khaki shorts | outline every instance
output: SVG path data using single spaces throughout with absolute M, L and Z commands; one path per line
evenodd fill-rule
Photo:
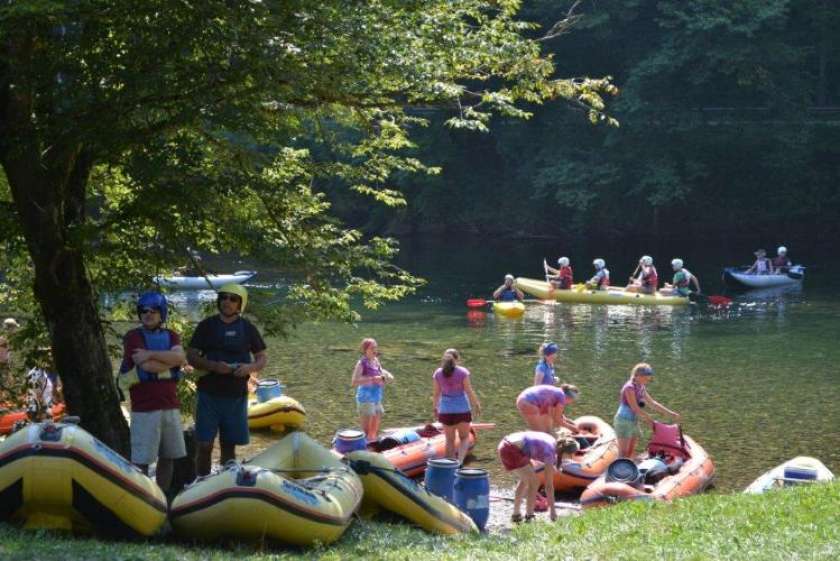
M 131 412 L 130 434 L 131 438 L 131 461 L 136 464 L 149 465 L 155 462 L 159 457 L 165 459 L 178 459 L 186 456 L 186 451 L 179 409 L 170 409 L 145 412 Z
M 381 403 L 365 402 L 357 403 L 357 411 L 360 416 L 373 416 L 380 415 L 380 416 L 384 414 L 384 409 Z

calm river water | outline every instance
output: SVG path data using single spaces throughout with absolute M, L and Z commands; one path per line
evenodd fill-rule
M 355 426 L 357 421 L 350 377 L 363 336 L 379 340 L 382 365 L 396 376 L 396 382 L 386 388 L 384 427 L 413 425 L 432 420 L 431 376 L 445 347 L 459 348 L 485 410 L 481 421 L 497 423 L 495 430 L 481 431 L 473 464 L 490 470 L 494 485 L 505 485 L 510 481 L 495 458 L 495 446 L 505 434 L 524 428 L 513 404 L 518 393 L 531 383 L 539 344 L 551 339 L 560 345 L 557 372 L 561 379 L 580 386 L 583 397 L 566 412 L 573 417 L 590 413 L 610 420 L 615 412 L 618 392 L 636 361 L 650 361 L 658 373 L 649 390 L 656 399 L 683 414 L 683 429 L 710 452 L 717 466 L 716 490 L 725 492 L 738 491 L 767 469 L 796 455 L 814 455 L 840 474 L 840 354 L 838 350 L 839 270 L 822 267 L 819 252 L 790 247 L 795 261 L 811 266 L 802 289 L 762 290 L 733 295 L 736 304 L 728 311 L 716 312 L 695 307 L 652 307 L 575 305 L 528 302 L 525 317 L 514 320 L 466 311 L 465 299 L 471 296 L 487 297 L 508 271 L 517 276 L 541 277 L 543 257 L 555 262 L 560 252 L 553 242 L 526 240 L 519 242 L 428 241 L 422 244 L 404 244 L 400 264 L 430 281 L 418 294 L 403 302 L 368 313 L 355 325 L 325 323 L 301 325 L 288 340 L 269 341 L 270 365 L 265 375 L 279 377 L 287 387 L 286 393 L 301 401 L 308 410 L 307 431 L 326 444 L 338 428 Z M 606 257 L 614 282 L 626 280 L 641 253 L 652 253 L 662 276 L 670 277 L 669 259 L 679 255 L 699 277 L 707 294 L 721 293 L 720 271 L 723 264 L 749 263 L 754 247 L 731 247 L 722 241 L 678 248 L 631 243 L 602 247 L 603 254 L 584 246 L 568 249 L 577 279 L 590 276 L 592 257 Z M 253 264 L 260 283 L 282 282 L 282 277 Z M 270 434 L 256 435 L 246 454 L 251 455 L 271 442 Z

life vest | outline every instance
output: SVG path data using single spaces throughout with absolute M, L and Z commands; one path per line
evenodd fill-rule
M 684 273 L 681 275 L 675 274 L 674 279 L 673 285 L 675 288 L 682 289 L 682 288 L 687 289 L 689 288 L 691 279 L 693 275 L 688 269 L 682 268 L 680 272 Z
M 168 351 L 172 348 L 171 341 L 171 332 L 167 329 L 159 329 L 152 331 L 141 328 L 142 333 L 146 350 L 155 351 Z M 173 367 L 168 372 L 154 373 L 143 370 L 138 364 L 135 368 L 139 382 L 155 382 L 165 380 L 173 380 L 177 382 L 181 379 L 181 371 L 179 367 Z
M 499 299 L 504 302 L 510 302 L 515 301 L 519 298 L 516 292 L 513 288 L 505 288 L 500 294 Z
M 595 276 L 597 280 L 597 286 L 600 288 L 606 288 L 610 286 L 609 274 L 609 270 L 606 268 L 601 268 Z
M 655 290 L 658 286 L 658 275 L 656 269 L 652 264 L 646 268 L 646 271 L 643 271 L 642 278 L 642 285 L 648 287 L 653 287 Z

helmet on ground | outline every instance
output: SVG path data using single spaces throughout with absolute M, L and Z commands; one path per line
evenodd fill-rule
M 161 323 L 165 323 L 167 318 L 167 312 L 168 310 L 167 301 L 164 295 L 158 292 L 147 292 L 140 295 L 137 302 L 136 310 L 139 320 L 143 309 L 150 308 L 157 309 L 160 313 L 161 319 Z
M 568 266 L 570 262 L 568 257 L 560 257 L 558 260 L 558 265 L 563 266 Z
M 597 269 L 601 269 L 605 267 L 605 260 L 601 258 L 596 258 L 593 262 L 593 266 L 597 268 Z
M 244 286 L 234 283 L 228 283 L 219 288 L 217 292 L 218 295 L 217 300 L 217 307 L 220 302 L 220 298 L 222 294 L 230 294 L 238 296 L 241 300 L 241 305 L 238 313 L 244 313 L 248 300 L 248 291 Z
M 651 256 L 645 255 L 641 257 L 640 262 L 644 265 L 649 266 L 653 264 L 653 259 Z
M 671 261 L 671 264 L 675 271 L 683 268 L 683 260 L 679 258 L 676 258 Z
M 787 248 L 784 246 L 779 246 L 777 250 L 777 254 L 781 256 L 781 255 L 785 255 L 787 252 Z

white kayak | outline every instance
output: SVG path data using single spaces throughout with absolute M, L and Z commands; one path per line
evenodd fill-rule
M 724 269 L 723 276 L 723 280 L 725 285 L 735 288 L 763 288 L 801 284 L 805 275 L 805 267 L 799 265 L 791 266 L 787 273 L 773 274 L 745 274 L 749 267 L 729 267 Z
M 760 494 L 772 489 L 810 483 L 827 482 L 834 480 L 834 474 L 821 462 L 815 458 L 804 456 L 798 456 L 770 470 L 759 477 L 745 489 L 744 493 Z
M 226 284 L 230 283 L 241 284 L 249 280 L 256 275 L 256 271 L 238 271 L 232 274 L 210 275 L 206 277 L 200 276 L 182 276 L 178 275 L 168 276 L 158 276 L 153 279 L 159 285 L 181 290 L 191 290 L 216 289 Z

